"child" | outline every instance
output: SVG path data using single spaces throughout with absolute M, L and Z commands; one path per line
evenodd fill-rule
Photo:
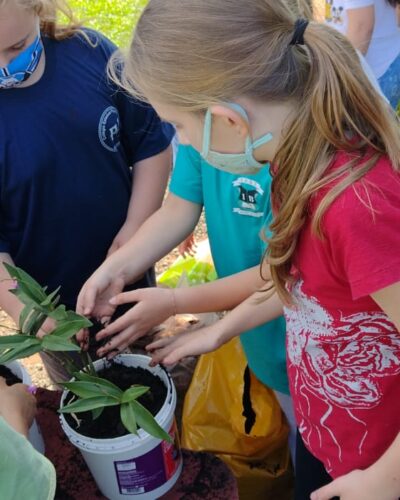
M 245 304 L 244 308 L 251 316 L 240 324 L 241 330 L 281 315 L 284 303 L 287 323 L 289 376 L 301 438 L 299 453 L 304 471 L 313 470 L 310 478 L 297 470 L 297 498 L 308 498 L 312 492 L 334 478 L 333 483 L 312 494 L 312 498 L 327 499 L 337 495 L 344 500 L 390 500 L 400 496 L 399 378 L 400 370 L 400 268 L 398 227 L 400 223 L 400 135 L 397 121 L 363 73 L 355 51 L 340 33 L 322 24 L 296 19 L 284 0 L 254 0 L 245 3 L 231 0 L 151 0 L 139 21 L 122 78 L 124 85 L 133 93 L 149 100 L 162 118 L 175 123 L 182 143 L 190 143 L 212 165 L 218 168 L 224 165 L 236 173 L 258 170 L 267 162 L 272 162 L 272 200 L 275 213 L 266 261 L 270 266 L 276 292 L 265 305 Z M 202 331 L 195 334 L 198 352 L 217 346 L 221 339 Z M 155 358 L 170 362 L 178 357 L 160 355 Z M 256 139 L 269 135 L 270 141 L 260 145 Z M 256 318 L 257 310 L 265 311 L 264 318 Z
M 52 291 L 61 285 L 61 302 L 74 309 L 77 295 L 83 283 L 111 251 L 122 245 L 161 204 L 170 169 L 170 142 L 173 132 L 166 124 L 162 124 L 149 106 L 131 99 L 108 81 L 105 67 L 116 46 L 98 33 L 82 29 L 72 18 L 68 9 L 61 10 L 61 3 L 56 0 L 0 0 L 0 262 L 15 262 Z M 5 269 L 0 264 L 0 305 L 17 322 L 23 305 L 7 290 L 11 287 Z M 59 365 L 44 357 L 52 381 L 62 380 L 66 375 Z M 62 11 L 72 20 L 66 25 L 59 25 L 56 19 Z M 142 287 L 154 284 L 151 271 L 138 284 Z M 45 323 L 42 333 L 51 330 L 52 325 Z
M 34 396 L 28 391 L 28 387 L 22 384 L 18 384 L 8 387 L 4 379 L 0 377 L 0 498 L 7 499 L 28 498 L 34 500 L 53 500 L 56 487 L 56 473 L 53 465 L 42 455 L 35 450 L 27 439 L 28 433 L 36 412 L 36 401 Z
M 119 294 L 113 300 L 113 306 L 135 302 L 136 305 L 97 335 L 100 340 L 113 336 L 109 343 L 99 351 L 99 355 L 112 354 L 124 349 L 138 338 L 173 314 L 189 312 L 194 313 L 230 309 L 247 297 L 262 284 L 259 274 L 258 266 L 263 254 L 263 246 L 259 234 L 265 222 L 272 215 L 269 198 L 271 178 L 267 169 L 251 175 L 235 175 L 215 169 L 205 162 L 196 150 L 189 146 L 180 145 L 166 202 L 160 210 L 150 218 L 127 244 L 108 259 L 103 264 L 85 284 L 78 300 L 78 310 L 95 316 L 108 316 L 114 311 L 102 309 L 104 299 L 100 288 L 105 288 L 106 295 L 110 290 L 115 294 L 118 277 L 123 269 L 124 274 L 119 286 L 129 283 L 178 244 L 196 225 L 204 206 L 211 251 L 219 280 L 209 284 L 174 290 L 152 288 Z M 241 340 L 250 368 L 262 383 L 273 389 L 291 425 L 291 449 L 294 459 L 295 435 L 296 431 L 287 380 L 285 348 L 285 324 L 282 317 L 251 331 L 242 330 Z
M 396 12 L 396 0 L 326 0 L 326 14 L 325 21 L 330 25 L 346 35 L 355 47 L 363 54 L 376 77 L 385 95 L 395 110 L 400 99 L 400 28 L 397 23 Z

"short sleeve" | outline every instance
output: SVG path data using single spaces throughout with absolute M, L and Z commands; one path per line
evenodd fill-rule
M 56 487 L 56 473 L 54 467 L 49 460 L 34 449 L 27 439 L 10 427 L 4 419 L 0 416 L 0 490 L 2 499 L 20 499 L 24 498 L 50 500 L 54 498 Z
M 121 142 L 128 162 L 131 166 L 140 161 L 149 158 L 158 154 L 165 150 L 170 144 L 175 134 L 173 127 L 171 125 L 161 121 L 153 108 L 148 104 L 135 99 L 108 79 L 106 67 L 107 63 L 117 48 L 113 43 L 100 33 L 90 30 L 86 30 L 86 34 L 90 37 L 91 41 L 96 45 L 96 49 L 102 52 L 102 56 L 104 59 L 104 77 L 107 81 L 107 84 L 120 117 L 120 132 Z
M 362 8 L 375 5 L 375 1 L 373 0 L 345 0 L 344 2 L 344 6 L 346 10 Z
M 179 145 L 178 152 L 169 189 L 171 193 L 193 203 L 203 204 L 202 168 L 201 166 L 202 162 L 200 154 L 193 148 L 190 146 Z
M 324 217 L 323 227 L 328 242 L 331 259 L 337 267 L 340 276 L 349 283 L 352 295 L 354 300 L 367 296 L 400 281 L 400 174 L 394 172 L 392 168 L 382 168 L 382 164 L 389 162 L 385 160 L 373 169 L 372 175 L 368 174 L 363 183 L 359 182 L 355 185 L 348 188 L 328 209 Z
M 175 133 L 174 129 L 171 125 L 161 121 L 153 108 L 148 104 L 139 101 L 129 96 L 122 90 L 118 90 L 115 99 L 121 122 L 121 141 L 128 159 L 128 162 L 132 165 L 140 161 L 156 155 L 162 152 L 170 145 Z

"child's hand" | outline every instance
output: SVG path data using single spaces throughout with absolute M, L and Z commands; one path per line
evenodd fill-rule
M 111 318 L 115 311 L 116 305 L 110 303 L 110 299 L 121 292 L 125 285 L 124 281 L 121 277 L 116 277 L 113 273 L 104 271 L 100 267 L 86 282 L 83 286 L 78 297 L 76 309 L 77 313 L 89 317 L 94 317 L 105 323 Z M 77 337 L 79 341 L 82 341 L 84 336 L 81 332 Z
M 184 257 L 190 256 L 194 256 L 196 249 L 197 246 L 194 235 L 193 233 L 185 239 L 178 247 L 178 250 L 181 256 Z
M 110 336 L 114 336 L 107 344 L 98 351 L 98 356 L 103 356 L 109 353 L 115 354 L 124 350 L 135 341 L 149 332 L 153 327 L 157 326 L 169 317 L 175 313 L 175 302 L 172 290 L 159 288 L 146 288 L 123 293 L 118 295 L 112 299 L 113 306 L 130 303 L 137 303 L 129 311 L 113 322 L 97 334 L 96 339 L 100 341 Z
M 21 384 L 16 384 L 12 386 L 7 386 L 5 382 L 4 378 L 0 377 L 0 415 L 6 420 L 9 425 L 19 432 L 27 436 L 28 432 L 36 413 L 36 399 L 28 390 L 28 386 Z
M 311 500 L 329 500 L 334 497 L 340 497 L 340 500 L 397 500 L 399 497 L 398 492 L 389 492 L 390 486 L 387 480 L 380 477 L 370 468 L 365 470 L 355 470 L 348 474 L 338 478 L 326 486 L 312 493 Z
M 51 318 L 47 318 L 45 322 L 43 324 L 37 335 L 38 338 L 42 338 L 45 336 L 50 334 L 56 327 L 56 321 Z
M 193 332 L 189 332 L 183 333 L 175 337 L 170 337 L 157 340 L 146 346 L 146 350 L 150 352 L 152 357 L 151 366 L 161 363 L 165 365 L 172 365 L 178 362 L 185 357 L 203 354 L 213 351 L 220 347 L 222 343 L 215 324 L 210 327 L 202 328 Z

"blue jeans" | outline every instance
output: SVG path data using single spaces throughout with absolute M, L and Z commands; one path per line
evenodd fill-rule
M 391 106 L 396 109 L 400 101 L 400 53 L 386 71 L 378 80 L 384 94 L 389 101 Z

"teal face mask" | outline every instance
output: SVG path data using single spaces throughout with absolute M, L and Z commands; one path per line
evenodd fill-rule
M 249 175 L 258 173 L 260 169 L 264 168 L 266 165 L 259 162 L 254 158 L 254 150 L 263 145 L 271 141 L 273 137 L 270 132 L 259 139 L 253 142 L 250 136 L 246 137 L 245 149 L 244 153 L 235 154 L 219 153 L 210 149 L 212 124 L 212 113 L 208 108 L 205 119 L 203 134 L 203 146 L 201 155 L 207 163 L 216 168 L 223 171 L 234 174 L 245 174 Z M 234 103 L 224 104 L 238 113 L 249 123 L 249 120 L 246 111 L 239 105 Z

